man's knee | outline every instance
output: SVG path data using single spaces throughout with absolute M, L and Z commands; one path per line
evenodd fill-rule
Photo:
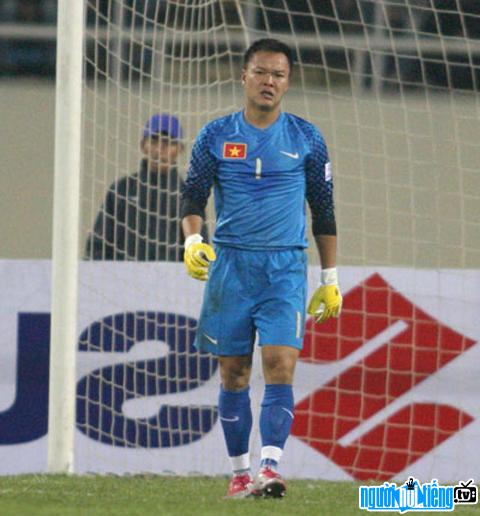
M 219 357 L 220 371 L 222 383 L 225 390 L 230 391 L 237 391 L 246 388 L 249 384 L 252 365 L 252 358 L 250 354 L 245 356 L 229 357 Z
M 270 345 L 262 347 L 262 361 L 265 380 L 265 383 L 270 384 L 292 384 L 294 375 L 295 367 L 298 357 L 300 351 L 295 348 L 284 346 L 274 346 Z

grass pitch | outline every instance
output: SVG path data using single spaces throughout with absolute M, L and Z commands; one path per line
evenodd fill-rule
M 327 515 L 338 516 L 367 513 L 358 509 L 358 485 L 352 482 L 298 481 L 289 481 L 287 494 L 284 499 L 259 499 L 223 500 L 228 481 L 226 478 L 152 476 L 148 475 L 122 476 L 76 476 L 54 475 L 27 475 L 23 476 L 0 477 L 0 516 L 74 516 L 123 515 L 188 516 L 219 515 L 238 516 Z M 478 506 L 457 507 L 455 512 L 480 512 Z
M 167 516 L 240 515 L 321 515 L 358 514 L 358 489 L 354 483 L 336 483 L 309 481 L 289 481 L 287 494 L 284 499 L 260 499 L 224 500 L 228 478 L 148 476 L 76 476 L 54 475 L 28 475 L 11 477 L 0 477 L 0 516 L 47 516 L 143 515 Z

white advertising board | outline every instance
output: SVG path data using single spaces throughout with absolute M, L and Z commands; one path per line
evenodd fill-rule
M 295 381 L 295 419 L 282 461 L 282 471 L 286 476 L 337 480 L 404 479 L 410 474 L 420 479 L 437 478 L 441 481 L 475 478 L 480 470 L 480 454 L 473 452 L 480 437 L 480 270 L 420 270 L 393 268 L 342 267 L 340 271 L 344 308 L 340 317 L 315 328 L 309 320 Z M 230 471 L 216 408 L 219 384 L 217 361 L 195 352 L 191 345 L 202 299 L 203 284 L 187 277 L 181 264 L 81 263 L 77 363 L 77 420 L 75 472 L 225 474 Z M 50 300 L 50 261 L 0 261 L 0 314 L 2 331 L 0 338 L 0 475 L 46 471 Z M 251 390 L 255 426 L 251 437 L 252 465 L 259 463 L 260 439 L 256 423 L 263 392 L 263 382 L 256 352 Z M 316 284 L 319 273 L 316 268 L 309 269 L 310 292 Z

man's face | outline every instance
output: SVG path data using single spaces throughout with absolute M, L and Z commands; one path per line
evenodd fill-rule
M 251 58 L 242 74 L 242 83 L 244 88 L 248 106 L 261 111 L 269 112 L 279 108 L 280 103 L 289 86 L 289 81 L 290 69 L 287 57 L 282 53 L 278 53 L 263 51 L 257 51 Z
M 168 137 L 163 136 L 159 137 L 148 137 L 143 139 L 141 143 L 141 149 L 148 162 L 148 169 L 155 172 L 168 172 L 170 168 L 176 164 L 179 155 L 182 149 L 182 144 L 175 141 L 171 141 Z

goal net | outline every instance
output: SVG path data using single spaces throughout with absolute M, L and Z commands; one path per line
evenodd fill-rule
M 84 54 L 80 275 L 79 279 L 75 471 L 227 474 L 229 469 L 217 414 L 218 369 L 216 360 L 192 347 L 204 285 L 188 277 L 183 268 L 178 194 L 186 172 L 192 142 L 205 122 L 243 107 L 240 79 L 244 49 L 257 38 L 276 37 L 293 49 L 295 65 L 283 108 L 315 123 L 325 136 L 332 160 L 339 239 L 338 262 L 345 307 L 340 318 L 318 326 L 307 320 L 306 336 L 295 379 L 295 420 L 282 465 L 285 475 L 331 479 L 403 479 L 408 473 L 424 479 L 468 480 L 480 469 L 469 444 L 480 438 L 478 384 L 472 365 L 478 363 L 480 235 L 480 146 L 480 5 L 462 0 L 87 0 Z M 170 114 L 169 126 L 162 117 L 155 122 L 176 147 L 176 165 L 169 172 L 155 173 L 144 163 L 150 155 L 143 141 L 146 122 L 155 114 Z M 253 407 L 257 411 L 263 392 L 261 371 L 256 360 L 252 384 Z M 319 263 L 314 245 L 309 250 L 309 292 L 319 281 Z M 259 435 L 255 425 L 251 440 L 252 463 L 259 461 Z M 209 203 L 207 229 L 214 234 L 214 212 Z

